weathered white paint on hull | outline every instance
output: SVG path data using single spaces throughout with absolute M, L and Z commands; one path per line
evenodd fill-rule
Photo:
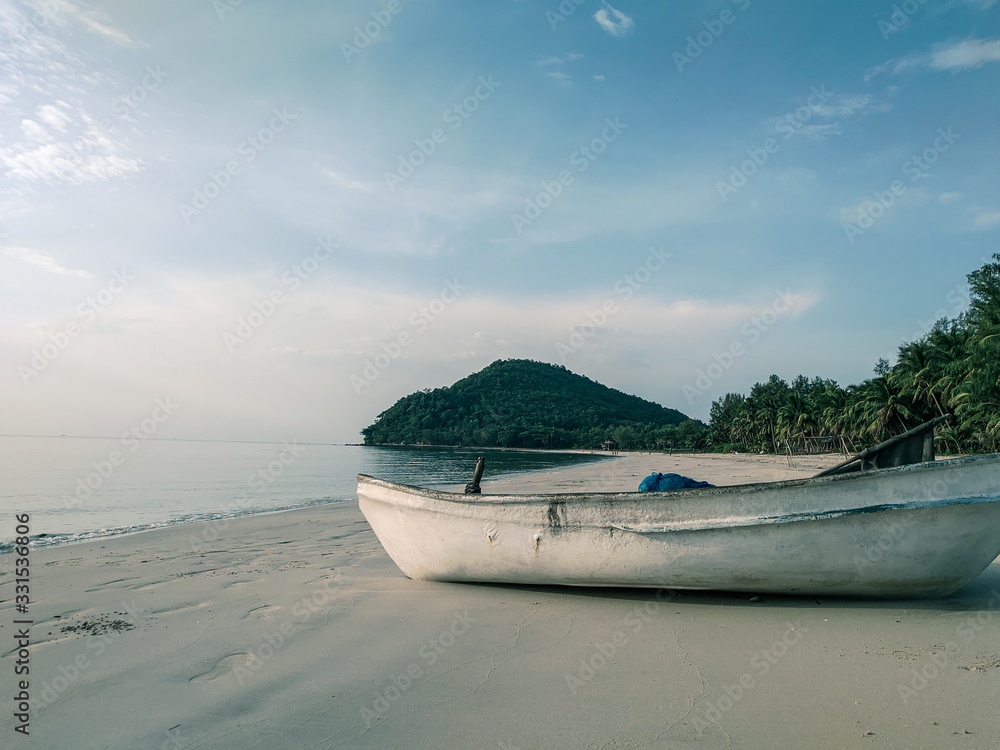
M 359 475 L 359 506 L 391 558 L 410 578 L 443 581 L 643 587 L 879 597 L 943 597 L 970 582 L 1000 554 L 1000 458 L 999 454 L 925 463 L 863 473 L 771 483 L 663 493 L 516 495 L 463 495 L 397 484 Z

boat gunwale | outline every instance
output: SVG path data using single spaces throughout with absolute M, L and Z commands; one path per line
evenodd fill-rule
M 925 472 L 989 461 L 1000 462 L 1000 453 L 959 457 L 866 471 L 764 482 L 677 490 L 665 492 L 611 492 L 483 494 L 475 495 L 439 490 L 380 479 L 364 474 L 355 476 L 360 485 L 366 484 L 404 492 L 444 502 L 481 507 L 488 504 L 516 505 L 523 504 L 577 502 L 582 500 L 601 501 L 642 499 L 648 502 L 673 502 L 684 498 L 722 496 L 805 486 L 814 483 L 857 481 L 908 473 Z M 953 498 L 923 502 L 913 507 L 925 507 L 929 504 L 966 504 L 976 502 L 987 502 L 997 499 L 990 497 L 976 497 L 957 501 Z M 910 507 L 910 503 L 886 504 L 885 509 Z

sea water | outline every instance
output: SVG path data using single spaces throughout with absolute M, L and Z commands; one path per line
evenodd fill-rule
M 29 513 L 33 541 L 42 546 L 189 522 L 276 511 L 324 503 L 356 500 L 356 475 L 360 473 L 408 484 L 444 488 L 471 482 L 478 454 L 486 456 L 485 480 L 503 475 L 552 469 L 602 459 L 596 455 L 545 452 L 408 447 L 377 447 L 319 444 L 152 440 L 124 443 L 116 438 L 38 437 L 0 437 L 0 550 L 9 548 L 15 535 L 15 515 Z

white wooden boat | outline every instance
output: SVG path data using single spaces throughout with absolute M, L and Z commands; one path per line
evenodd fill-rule
M 932 597 L 948 595 L 973 580 L 1000 554 L 1000 454 L 915 463 L 892 468 L 778 482 L 656 493 L 613 493 L 530 495 L 473 495 L 436 491 L 358 475 L 359 506 L 392 560 L 410 578 L 441 581 L 639 587 L 875 597 Z

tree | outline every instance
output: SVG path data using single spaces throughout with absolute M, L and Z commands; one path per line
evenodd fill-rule
M 742 442 L 734 435 L 735 422 L 746 408 L 747 398 L 737 393 L 727 393 L 720 399 L 713 402 L 710 408 L 710 431 L 709 438 L 714 445 Z
M 763 439 L 776 454 L 778 450 L 778 426 L 779 412 L 786 400 L 790 390 L 788 384 L 776 375 L 772 374 L 766 384 L 756 383 L 751 390 L 749 397 L 755 409 L 755 421 L 759 424 Z
M 872 442 L 880 442 L 919 423 L 912 404 L 901 392 L 899 388 L 892 380 L 885 367 L 876 366 L 876 372 L 885 373 L 867 381 L 850 392 L 850 402 L 848 406 L 849 420 L 856 434 L 870 437 Z
M 970 305 L 967 318 L 971 331 L 967 344 L 966 368 L 967 374 L 964 382 L 955 390 L 956 413 L 961 419 L 963 428 L 980 449 L 992 451 L 1000 450 L 1000 254 L 994 254 L 993 260 L 967 276 L 970 287 Z

